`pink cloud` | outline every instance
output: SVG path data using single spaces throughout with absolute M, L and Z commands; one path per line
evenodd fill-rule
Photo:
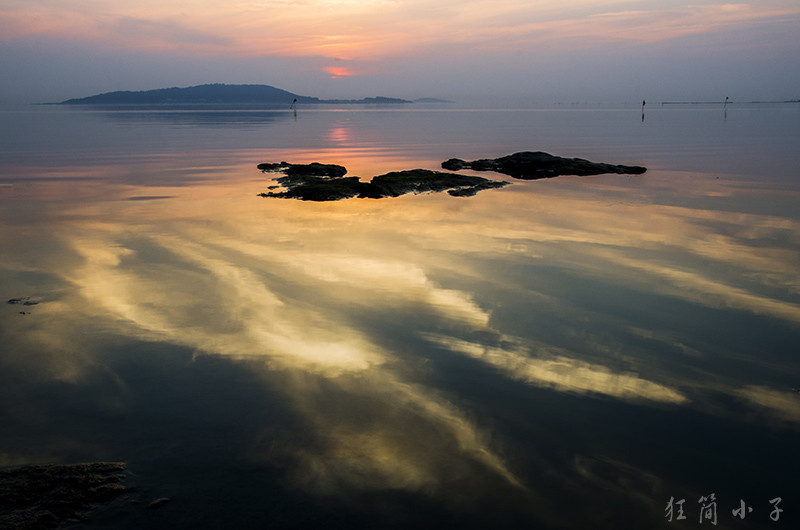
M 324 72 L 328 73 L 330 78 L 335 79 L 345 77 L 350 77 L 358 75 L 347 67 L 335 66 L 329 66 L 322 69 Z
M 523 3 L 498 0 L 444 0 L 434 5 L 420 0 L 403 2 L 374 1 L 341 3 L 318 1 L 289 4 L 277 1 L 242 4 L 236 9 L 210 2 L 199 2 L 194 11 L 185 14 L 172 5 L 145 0 L 133 6 L 105 5 L 103 10 L 92 10 L 78 1 L 66 3 L 33 8 L 19 1 L 0 12 L 0 40 L 30 35 L 42 35 L 94 42 L 112 48 L 177 51 L 197 56 L 313 56 L 373 62 L 390 57 L 421 56 L 440 47 L 459 47 L 461 54 L 543 49 L 564 50 L 584 48 L 611 42 L 655 42 L 689 35 L 729 30 L 749 25 L 794 20 L 800 17 L 800 5 L 774 0 L 692 5 L 649 2 L 628 2 L 619 0 Z M 333 77 L 348 77 L 361 74 L 349 67 L 330 66 L 325 71 Z M 628 4 L 638 9 L 619 9 Z

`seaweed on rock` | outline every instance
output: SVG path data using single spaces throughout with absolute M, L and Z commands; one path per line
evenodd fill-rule
M 415 194 L 448 191 L 452 196 L 463 197 L 475 195 L 478 191 L 505 186 L 508 182 L 495 181 L 479 177 L 422 169 L 417 169 L 392 172 L 374 177 L 370 182 L 363 182 L 357 177 L 344 177 L 346 169 L 338 165 L 314 163 L 308 164 L 292 164 L 283 162 L 258 164 L 258 168 L 265 172 L 281 172 L 285 175 L 275 179 L 283 189 L 279 191 L 271 191 L 259 194 L 266 197 L 290 198 L 315 201 L 332 201 L 355 197 L 375 199 L 389 197 L 396 197 L 411 193 Z

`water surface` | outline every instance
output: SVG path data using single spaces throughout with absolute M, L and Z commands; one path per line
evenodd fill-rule
M 797 105 L 653 108 L 642 122 L 639 109 L 560 108 L 517 110 L 322 108 L 222 111 L 86 110 L 59 107 L 11 108 L 1 112 L 0 197 L 0 292 L 4 300 L 26 297 L 37 305 L 4 304 L 1 324 L 0 465 L 111 460 L 128 462 L 134 491 L 78 527 L 397 527 L 640 528 L 701 526 L 702 498 L 715 493 L 720 528 L 793 527 L 799 509 L 796 476 L 800 420 L 800 259 L 799 111 Z M 443 159 L 504 156 L 523 149 L 650 168 L 643 176 L 562 177 L 514 184 L 464 199 L 438 194 L 316 203 L 258 197 L 272 178 L 255 170 L 258 162 L 333 162 L 364 178 L 399 169 L 437 169 Z M 684 499 L 685 520 L 666 519 L 669 498 Z M 160 496 L 173 499 L 157 511 L 143 508 Z M 732 513 L 742 500 L 752 509 L 743 520 Z

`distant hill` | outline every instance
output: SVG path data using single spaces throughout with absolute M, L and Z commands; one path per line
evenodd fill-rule
M 141 91 L 116 91 L 80 98 L 70 99 L 59 103 L 67 105 L 218 105 L 290 105 L 295 101 L 300 104 L 400 104 L 413 103 L 410 101 L 396 98 L 376 97 L 357 100 L 325 100 L 313 97 L 299 95 L 267 85 L 246 85 L 207 84 L 182 88 L 175 87 Z

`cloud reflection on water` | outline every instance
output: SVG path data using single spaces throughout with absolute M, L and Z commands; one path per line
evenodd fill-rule
M 450 446 L 513 484 L 520 484 L 486 442 L 486 436 L 459 410 L 428 389 L 404 380 L 390 368 L 382 368 L 393 356 L 337 316 L 336 307 L 327 307 L 321 298 L 315 302 L 313 292 L 330 283 L 343 282 L 351 286 L 355 303 L 364 303 L 363 293 L 379 281 L 383 292 L 414 299 L 439 311 L 444 319 L 453 318 L 480 325 L 489 319 L 463 294 L 437 288 L 416 266 L 378 260 L 346 259 L 344 255 L 308 256 L 306 261 L 266 245 L 245 247 L 255 259 L 242 266 L 230 250 L 166 235 L 120 237 L 118 230 L 96 231 L 94 239 L 83 237 L 73 241 L 76 251 L 85 258 L 84 266 L 67 274 L 96 312 L 92 318 L 109 318 L 118 322 L 118 332 L 154 341 L 164 341 L 194 348 L 200 352 L 245 359 L 262 358 L 271 370 L 306 373 L 332 380 L 347 401 L 372 401 L 379 394 L 389 418 L 376 418 L 364 426 L 359 418 L 349 421 L 339 413 L 328 417 L 324 401 L 308 407 L 306 398 L 311 389 L 303 385 L 286 389 L 297 411 L 331 443 L 323 453 L 298 448 L 306 478 L 300 481 L 326 490 L 322 485 L 344 482 L 347 476 L 381 482 L 384 487 L 431 487 L 438 483 L 440 460 L 449 460 L 441 448 L 431 447 L 431 457 L 422 460 L 418 454 L 406 454 L 411 441 L 399 442 L 401 438 L 423 436 L 421 427 L 403 434 L 387 419 L 410 415 L 409 422 L 427 425 L 445 433 L 438 446 Z M 285 281 L 310 276 L 319 284 L 295 291 L 290 299 L 271 290 L 269 277 L 282 268 L 290 273 Z
M 795 391 L 780 391 L 769 387 L 756 385 L 748 385 L 738 391 L 737 395 L 757 408 L 761 408 L 783 421 L 796 423 L 800 424 L 800 401 Z
M 659 204 L 651 199 L 652 189 L 635 181 L 609 185 L 608 195 L 598 195 L 606 179 L 521 184 L 466 201 L 433 195 L 392 200 L 317 204 L 256 199 L 252 175 L 245 173 L 240 179 L 193 190 L 195 197 L 158 201 L 119 201 L 61 207 L 62 226 L 43 225 L 42 232 L 59 243 L 41 264 L 73 286 L 58 303 L 41 304 L 50 323 L 37 330 L 18 328 L 17 357 L 35 345 L 62 354 L 56 370 L 79 383 L 81 370 L 102 358 L 103 341 L 79 333 L 98 328 L 118 337 L 187 347 L 201 354 L 262 361 L 263 381 L 286 396 L 284 405 L 302 419 L 309 439 L 272 446 L 251 445 L 254 460 L 289 460 L 289 480 L 297 487 L 323 495 L 344 495 L 359 489 L 408 490 L 446 497 L 457 482 L 477 495 L 488 484 L 523 494 L 544 518 L 554 516 L 538 503 L 547 477 L 565 472 L 556 463 L 539 461 L 544 434 L 527 445 L 528 472 L 518 472 L 516 455 L 506 452 L 506 433 L 494 431 L 491 419 L 470 405 L 470 399 L 441 383 L 441 351 L 488 368 L 480 380 L 496 377 L 588 401 L 598 397 L 650 410 L 693 408 L 709 411 L 697 398 L 721 392 L 747 403 L 757 424 L 764 409 L 787 422 L 800 423 L 795 402 L 771 380 L 754 385 L 745 373 L 708 375 L 709 338 L 677 335 L 672 326 L 626 300 L 621 287 L 630 288 L 655 307 L 676 298 L 699 312 L 729 309 L 768 316 L 792 327 L 798 322 L 794 239 L 800 231 L 796 221 L 757 214 L 732 214 L 707 205 Z M 649 471 L 620 461 L 570 455 L 571 488 L 586 488 L 579 477 L 603 487 L 619 478 L 657 484 Z M 131 186 L 113 196 L 154 196 L 152 188 Z M 602 310 L 607 295 L 625 315 Z M 783 293 L 773 288 L 782 282 L 794 287 Z M 354 166 L 368 166 L 367 153 Z M 634 335 L 645 344 L 625 344 Z M 679 356 L 658 355 L 665 350 L 681 352 Z M 4 258 L 4 269 L 20 266 Z M 752 359 L 749 367 L 768 362 Z
M 545 358 L 532 358 L 525 348 L 499 348 L 443 336 L 428 335 L 427 338 L 432 342 L 452 350 L 483 361 L 507 374 L 511 377 L 557 390 L 580 393 L 593 392 L 623 399 L 650 400 L 660 402 L 679 404 L 686 402 L 687 398 L 680 393 L 665 386 L 643 379 L 632 373 L 616 373 L 603 366 L 580 361 L 572 357 L 561 355 Z

